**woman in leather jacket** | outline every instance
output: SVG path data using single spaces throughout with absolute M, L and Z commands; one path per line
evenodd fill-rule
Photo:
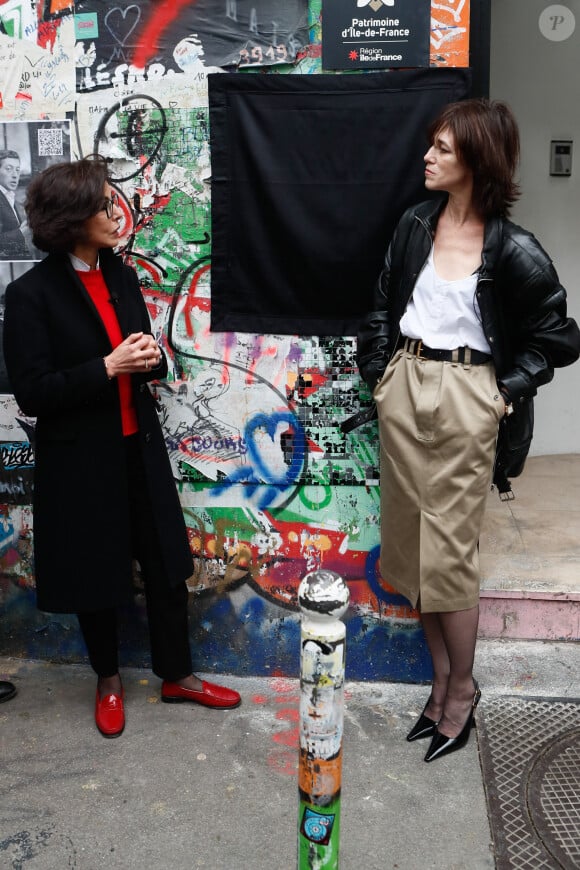
M 532 437 L 533 399 L 538 387 L 552 379 L 555 368 L 573 363 L 580 355 L 580 333 L 575 322 L 566 316 L 566 294 L 549 257 L 532 234 L 506 219 L 520 192 L 514 178 L 519 158 L 519 135 L 515 118 L 505 102 L 475 99 L 447 105 L 429 128 L 430 147 L 425 156 L 425 187 L 440 195 L 406 211 L 395 230 L 375 292 L 373 307 L 358 332 L 357 366 L 373 395 L 379 419 L 381 454 L 381 575 L 419 610 L 433 665 L 432 694 L 407 740 L 431 737 L 426 762 L 466 745 L 480 693 L 473 671 L 479 612 L 478 543 L 489 486 L 493 479 L 502 493 L 509 493 L 509 478 L 521 473 Z

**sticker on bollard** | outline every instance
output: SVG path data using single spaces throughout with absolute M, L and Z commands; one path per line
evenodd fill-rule
M 335 819 L 334 815 L 320 813 L 305 806 L 302 819 L 301 832 L 306 838 L 313 843 L 324 845 L 328 845 L 334 824 Z

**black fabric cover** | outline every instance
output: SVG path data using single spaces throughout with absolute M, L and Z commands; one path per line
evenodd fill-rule
M 359 320 L 370 307 L 372 292 L 391 234 L 401 213 L 409 205 L 425 198 L 423 156 L 427 146 L 426 127 L 444 104 L 469 96 L 469 70 L 435 68 L 354 75 L 247 75 L 223 73 L 209 75 L 210 140 L 212 169 L 212 228 L 211 327 L 213 331 L 344 336 L 356 334 Z

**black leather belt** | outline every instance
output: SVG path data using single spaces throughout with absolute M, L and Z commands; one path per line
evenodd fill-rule
M 447 362 L 453 362 L 468 365 L 482 365 L 492 360 L 491 355 L 468 347 L 461 347 L 453 350 L 435 349 L 430 348 L 424 345 L 420 339 L 413 339 L 401 336 L 398 343 L 397 348 L 413 355 L 420 359 L 424 359 Z

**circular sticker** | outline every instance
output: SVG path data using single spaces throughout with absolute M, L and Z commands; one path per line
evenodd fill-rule
M 547 6 L 540 15 L 538 24 L 541 33 L 546 39 L 557 42 L 566 40 L 572 35 L 575 29 L 575 17 L 572 11 L 568 7 L 558 4 Z

